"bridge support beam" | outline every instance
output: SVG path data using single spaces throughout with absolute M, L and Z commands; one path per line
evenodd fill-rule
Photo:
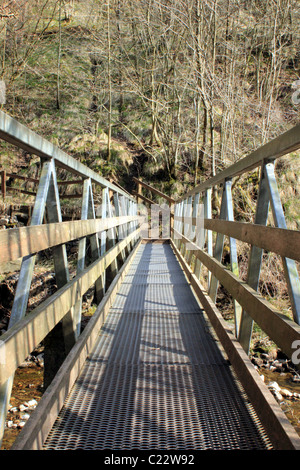
M 267 180 L 262 166 L 262 171 L 257 202 L 255 218 L 255 224 L 260 225 L 265 225 L 267 224 L 269 209 L 269 197 Z M 251 248 L 248 265 L 247 282 L 253 289 L 258 290 L 262 259 L 263 249 L 253 245 Z M 246 353 L 249 354 L 252 334 L 253 324 L 254 323 L 252 317 L 243 309 L 242 313 L 240 329 L 238 338 Z
M 75 343 L 75 333 L 73 325 L 73 316 L 74 312 L 72 308 L 59 324 L 48 334 L 44 340 L 44 388 L 46 389 L 50 384 L 62 363 Z M 46 203 L 47 211 L 47 215 L 49 223 L 58 223 L 62 222 L 61 208 L 54 164 Z M 52 247 L 57 288 L 59 289 L 69 282 L 70 278 L 69 273 L 66 248 L 64 244 Z
M 206 241 L 208 254 L 212 255 L 212 230 L 205 230 L 203 236 L 196 237 L 196 244 L 203 249 Z M 204 218 L 212 219 L 212 202 L 211 198 L 212 194 L 212 189 L 210 188 L 205 191 L 204 202 Z M 194 272 L 198 279 L 200 278 L 202 265 L 199 259 L 196 257 L 195 263 L 195 267 Z M 210 284 L 211 278 L 211 274 L 208 272 L 208 287 Z
M 234 221 L 232 194 L 231 188 L 232 184 L 232 180 L 226 180 L 223 185 L 223 192 L 219 218 L 223 220 Z M 239 275 L 236 242 L 235 238 L 229 237 L 230 260 L 232 272 L 237 276 Z M 225 237 L 223 233 L 218 233 L 216 240 L 214 258 L 221 263 L 224 249 L 224 241 Z M 234 314 L 236 335 L 238 336 L 239 332 L 242 311 L 241 307 L 235 299 L 234 301 Z M 218 287 L 219 283 L 216 277 L 212 276 L 209 288 L 209 294 L 213 301 L 216 302 Z
M 269 208 L 271 208 L 275 226 L 283 229 L 287 228 L 274 170 L 274 163 L 268 163 L 262 165 L 260 185 L 255 218 L 255 224 L 266 225 L 268 220 Z M 282 257 L 283 266 L 293 312 L 294 321 L 300 325 L 300 282 L 295 261 L 284 257 Z M 263 250 L 264 249 L 252 245 L 251 249 L 248 267 L 248 277 L 247 282 L 253 289 L 258 290 Z M 246 352 L 249 353 L 253 324 L 252 318 L 243 310 L 242 314 L 240 330 L 238 338 Z
M 24 257 L 21 266 L 14 301 L 8 326 L 9 329 L 25 316 L 26 313 L 30 289 L 36 257 L 37 255 L 33 254 Z M 42 224 L 49 190 L 55 171 L 54 160 L 43 162 L 41 173 L 39 186 L 37 192 L 30 225 L 38 225 Z M 2 441 L 2 437 L 5 429 L 5 421 L 13 385 L 14 375 L 12 375 L 6 382 L 0 386 L 0 441 Z

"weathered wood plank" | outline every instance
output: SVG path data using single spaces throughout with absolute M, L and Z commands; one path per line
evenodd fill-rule
M 73 173 L 85 178 L 86 177 L 91 178 L 93 182 L 97 183 L 103 187 L 107 187 L 114 191 L 124 195 L 129 198 L 128 194 L 83 164 L 79 161 L 67 154 L 49 141 L 29 129 L 7 114 L 0 110 L 0 138 L 14 145 L 42 158 L 54 158 L 57 165 Z
M 75 221 L 56 223 L 11 229 L 0 232 L 0 263 L 14 260 L 24 256 L 38 252 L 54 246 L 66 243 L 69 241 L 88 236 L 137 219 L 137 216 L 123 216 L 104 219 L 87 220 L 83 221 L 79 220 Z
M 4 383 L 14 372 L 17 367 L 44 338 L 74 305 L 89 288 L 100 276 L 109 265 L 114 261 L 116 257 L 138 234 L 141 229 L 137 229 L 113 247 L 98 260 L 93 263 L 74 278 L 25 317 L 9 329 L 6 333 L 1 336 L 0 353 L 2 360 L 0 364 L 0 383 Z
M 229 221 L 217 219 L 204 219 L 204 228 L 210 230 L 214 231 L 239 240 L 252 245 L 280 255 L 281 256 L 300 261 L 300 233 L 299 231 L 280 228 L 240 222 Z M 187 220 L 187 223 L 195 225 L 197 221 L 194 217 Z M 175 215 L 175 220 L 181 220 L 181 218 Z
M 219 184 L 223 183 L 226 179 L 234 177 L 256 168 L 264 161 L 273 160 L 292 152 L 300 148 L 300 123 L 291 129 L 267 143 L 245 157 L 239 160 L 224 170 L 218 173 L 213 177 L 200 184 L 189 191 L 181 198 L 180 198 L 175 202 L 179 202 L 182 200 L 199 192 L 203 192 L 207 189 Z

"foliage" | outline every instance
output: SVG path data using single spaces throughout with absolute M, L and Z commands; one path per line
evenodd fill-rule
M 94 0 L 83 2 L 60 0 L 23 0 L 2 6 L 0 24 L 0 56 L 1 78 L 6 82 L 7 100 L 3 109 L 63 147 L 79 134 L 97 135 L 100 128 L 108 135 L 108 159 L 113 135 L 140 144 L 149 158 L 145 169 L 150 176 L 163 171 L 166 180 L 184 178 L 186 187 L 200 181 L 202 171 L 209 176 L 288 128 L 298 120 L 299 108 L 291 102 L 292 84 L 299 76 L 299 5 L 296 0 L 274 1 L 212 0 L 186 2 L 182 0 L 165 0 L 161 2 L 146 0 L 110 0 L 105 3 Z

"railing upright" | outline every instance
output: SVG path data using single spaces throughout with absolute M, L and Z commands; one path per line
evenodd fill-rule
M 4 434 L 6 417 L 12 390 L 15 370 L 43 340 L 44 346 L 44 388 L 48 387 L 64 360 L 81 335 L 82 296 L 93 286 L 97 305 L 101 302 L 106 291 L 107 281 L 111 282 L 113 278 L 107 279 L 106 271 L 115 276 L 118 271 L 118 261 L 123 264 L 139 238 L 139 220 L 137 213 L 135 199 L 118 185 L 113 184 L 4 113 L 0 110 L 0 138 L 41 158 L 41 172 L 38 184 L 30 226 L 0 232 L 1 259 L 5 261 L 10 261 L 22 256 L 23 258 L 7 332 L 1 336 L 0 347 L 0 445 Z M 50 247 L 52 251 L 57 288 L 56 292 L 27 315 L 28 300 L 33 276 L 37 253 Z M 61 199 L 56 173 L 59 167 L 82 178 L 69 183 L 83 184 L 81 210 L 81 219 L 70 222 L 62 222 Z M 78 251 L 76 275 L 70 280 L 66 243 L 73 241 L 78 242 Z M 93 185 L 102 190 L 102 205 L 101 218 L 96 218 Z M 47 213 L 47 224 L 42 224 Z M 115 214 L 111 201 L 115 202 Z

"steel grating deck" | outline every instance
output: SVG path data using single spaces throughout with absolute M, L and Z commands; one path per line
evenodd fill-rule
M 213 337 L 206 321 L 170 245 L 162 244 L 145 244 L 140 246 L 110 310 L 94 350 L 88 359 L 46 441 L 44 448 L 59 450 L 88 449 L 94 450 L 109 449 L 176 449 L 212 449 L 268 449 L 272 448 L 267 436 L 245 394 Z

